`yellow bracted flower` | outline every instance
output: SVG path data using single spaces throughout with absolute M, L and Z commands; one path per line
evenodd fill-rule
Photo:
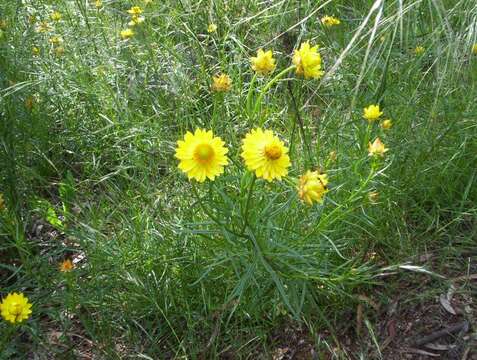
M 321 69 L 321 57 L 318 51 L 318 45 L 311 47 L 309 41 L 301 44 L 300 50 L 295 50 L 292 61 L 296 68 L 296 72 L 298 75 L 302 75 L 307 79 L 311 78 L 316 79 L 322 76 L 324 72 Z
M 34 56 L 38 56 L 40 53 L 40 49 L 38 47 L 34 46 L 32 49 L 32 53 Z
M 266 75 L 274 71 L 276 67 L 275 60 L 273 56 L 272 50 L 265 51 L 262 49 L 257 50 L 257 56 L 250 59 L 252 68 L 254 71 L 261 75 Z
M 230 77 L 226 74 L 220 74 L 213 77 L 212 90 L 218 92 L 226 92 L 230 90 L 231 89 L 232 81 Z
M 288 172 L 288 168 L 291 164 L 288 154 L 288 149 L 280 139 L 270 130 L 264 130 L 257 128 L 248 133 L 242 141 L 242 151 L 241 155 L 249 171 L 254 171 L 257 177 L 262 178 L 270 182 L 275 179 L 281 180 L 282 177 L 286 176 Z
M 388 119 L 384 120 L 381 124 L 381 128 L 385 130 L 389 130 L 392 126 L 393 124 L 391 119 Z
M 378 105 L 368 105 L 370 106 L 364 108 L 364 110 L 363 117 L 370 122 L 377 120 L 377 119 L 384 113 L 380 111 L 380 106 Z
M 385 147 L 384 143 L 378 138 L 376 138 L 373 143 L 369 142 L 368 146 L 368 150 L 369 156 L 379 156 L 383 157 L 384 155 L 389 149 Z
M 2 317 L 7 321 L 11 322 L 12 324 L 21 322 L 29 318 L 29 316 L 32 312 L 31 307 L 33 306 L 28 302 L 28 298 L 21 293 L 14 293 L 9 294 L 4 298 L 0 304 L 0 312 Z
M 297 188 L 299 197 L 300 199 L 310 205 L 314 202 L 322 203 L 324 194 L 329 191 L 327 190 L 328 179 L 326 174 L 321 174 L 317 171 L 312 171 L 308 170 L 305 174 L 300 177 Z
M 324 26 L 328 27 L 332 27 L 333 26 L 338 25 L 341 23 L 339 19 L 335 17 L 326 15 L 327 16 L 325 16 L 321 18 L 321 22 Z
M 207 29 L 208 33 L 213 33 L 217 31 L 217 25 L 212 23 L 210 24 L 209 24 Z
M 70 259 L 66 259 L 68 260 L 65 260 L 59 264 L 59 270 L 62 272 L 69 272 L 74 269 L 74 265 Z
M 121 38 L 124 40 L 126 40 L 134 36 L 134 31 L 132 29 L 128 28 L 129 29 L 122 30 L 120 33 Z
M 39 23 L 36 29 L 37 32 L 48 32 L 52 29 L 47 21 L 43 21 Z
M 57 36 L 52 36 L 49 40 L 49 41 L 52 45 L 56 46 L 62 43 L 63 41 L 61 37 Z
M 59 57 L 63 55 L 65 51 L 65 50 L 63 46 L 59 46 L 55 48 L 55 55 Z
M 175 157 L 180 160 L 179 169 L 186 173 L 189 179 L 194 179 L 200 182 L 204 182 L 207 178 L 213 181 L 218 176 L 224 172 L 224 168 L 228 163 L 228 159 L 226 155 L 229 150 L 224 146 L 225 144 L 220 137 L 214 137 L 213 132 L 200 129 L 196 129 L 195 133 L 187 132 L 183 140 L 178 140 Z
M 50 19 L 53 21 L 60 21 L 62 17 L 61 13 L 57 11 L 54 11 L 54 12 L 50 14 Z
M 474 45 L 473 43 L 472 51 L 474 55 L 477 55 L 477 43 L 475 43 Z
M 99 9 L 103 6 L 102 0 L 96 0 L 95 2 L 95 6 L 98 10 Z
M 141 7 L 137 6 L 134 6 L 132 7 L 128 10 L 127 11 L 129 14 L 134 16 L 135 15 L 137 16 L 142 14 L 143 10 L 142 11 Z
M 131 18 L 131 21 L 127 24 L 132 27 L 140 24 L 144 22 L 145 18 L 142 16 L 137 15 L 133 15 Z
M 418 46 L 414 49 L 414 53 L 417 55 L 421 55 L 425 52 L 425 48 L 422 46 Z

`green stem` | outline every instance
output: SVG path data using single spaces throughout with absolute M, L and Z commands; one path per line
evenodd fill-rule
M 251 197 L 251 193 L 252 195 L 254 185 L 257 178 L 255 174 L 254 173 L 253 178 L 248 192 L 247 199 L 245 209 L 245 210 L 242 216 L 243 216 L 243 225 L 242 229 L 240 233 L 243 234 L 248 223 L 248 215 Z
M 259 113 L 260 111 L 261 104 L 264 96 L 270 88 L 282 78 L 287 73 L 295 68 L 295 65 L 290 66 L 279 73 L 271 80 L 267 83 L 261 91 L 259 96 L 255 104 L 253 114 L 255 115 Z M 262 126 L 263 124 L 264 123 L 259 124 Z
M 250 118 L 253 116 L 252 109 L 252 102 L 254 86 L 256 81 L 257 75 L 255 72 L 253 76 L 249 86 L 246 103 L 247 114 Z

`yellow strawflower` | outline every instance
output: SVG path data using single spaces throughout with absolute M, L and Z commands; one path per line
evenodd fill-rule
M 380 111 L 380 106 L 378 105 L 368 105 L 370 106 L 364 108 L 364 110 L 363 117 L 370 122 L 377 120 L 377 119 L 384 113 Z
M 63 55 L 65 51 L 64 47 L 62 46 L 57 46 L 54 51 L 55 51 L 55 55 L 58 56 L 58 57 Z
M 132 7 L 128 10 L 127 11 L 130 15 L 134 15 L 138 16 L 138 15 L 142 14 L 143 10 L 138 6 L 134 6 Z
M 210 24 L 209 24 L 207 29 L 208 33 L 213 33 L 217 31 L 217 25 L 212 23 Z
M 477 55 L 477 43 L 475 43 L 472 48 L 472 51 L 474 55 Z
M 50 19 L 53 21 L 60 21 L 62 17 L 61 13 L 57 11 L 54 11 L 54 12 L 50 14 Z
M 68 272 L 74 269 L 74 265 L 70 259 L 66 259 L 68 260 L 65 260 L 59 264 L 59 270 L 62 272 Z
M 102 0 L 96 0 L 95 2 L 95 6 L 98 10 L 99 9 L 103 6 Z
M 305 174 L 300 177 L 297 189 L 298 193 L 300 199 L 310 205 L 314 202 L 322 203 L 324 194 L 328 191 L 327 187 L 328 179 L 326 174 L 321 174 L 317 171 L 312 171 L 308 170 Z
M 51 28 L 48 22 L 47 21 L 43 21 L 39 23 L 36 29 L 37 32 L 47 32 L 51 30 Z
M 38 56 L 40 53 L 40 49 L 38 47 L 34 46 L 33 48 L 32 46 L 32 53 L 34 56 Z
M 384 155 L 389 149 L 385 147 L 385 146 L 381 141 L 379 138 L 376 138 L 373 143 L 369 142 L 368 146 L 368 150 L 369 156 L 379 156 L 383 157 Z
M 207 179 L 213 180 L 218 176 L 224 172 L 224 166 L 228 164 L 228 159 L 226 155 L 229 150 L 224 146 L 225 144 L 220 137 L 214 137 L 213 132 L 200 129 L 196 129 L 195 133 L 187 132 L 183 140 L 177 141 L 177 145 L 175 157 L 180 160 L 179 169 L 186 173 L 189 179 L 194 179 L 199 182 L 203 182 Z
M 141 24 L 146 19 L 142 16 L 134 15 L 131 17 L 131 21 L 127 24 L 130 26 L 135 26 Z
M 324 26 L 328 27 L 332 27 L 333 26 L 338 25 L 341 23 L 339 19 L 335 17 L 326 15 L 327 16 L 325 16 L 321 18 L 321 22 Z
M 391 119 L 388 119 L 384 120 L 381 124 L 381 128 L 385 130 L 389 130 L 392 126 L 393 124 Z
M 368 193 L 368 200 L 373 204 L 377 204 L 377 203 L 379 199 L 379 192 L 375 191 L 372 191 Z
M 120 33 L 121 38 L 124 40 L 126 40 L 134 36 L 134 31 L 132 29 L 128 28 L 129 29 L 122 30 Z
M 29 318 L 29 316 L 32 312 L 31 307 L 33 306 L 28 302 L 28 298 L 21 293 L 14 293 L 9 294 L 4 298 L 0 304 L 0 312 L 2 317 L 7 321 L 11 322 L 12 324 L 21 322 Z
M 295 50 L 292 61 L 296 68 L 296 72 L 298 75 L 302 75 L 307 79 L 313 78 L 316 79 L 322 76 L 323 72 L 321 69 L 321 57 L 318 51 L 318 45 L 311 47 L 309 41 L 301 44 L 300 50 Z
M 220 75 L 213 76 L 212 90 L 218 92 L 225 92 L 230 90 L 232 83 L 232 81 L 230 77 L 226 74 L 218 74 Z
M 276 67 L 275 60 L 273 56 L 272 50 L 265 51 L 262 49 L 257 50 L 257 56 L 250 59 L 252 68 L 254 71 L 261 75 L 266 75 L 274 71 Z
M 58 36 L 52 36 L 49 40 L 49 42 L 55 46 L 56 46 L 63 42 L 62 38 Z
M 422 46 L 418 46 L 414 49 L 414 53 L 417 55 L 421 55 L 425 52 L 425 48 Z
M 291 164 L 288 154 L 288 149 L 280 139 L 270 130 L 264 130 L 257 128 L 248 133 L 242 141 L 242 151 L 241 155 L 249 171 L 254 171 L 257 177 L 262 178 L 270 182 L 275 179 L 281 180 L 282 177 L 286 176 L 288 172 L 288 168 Z

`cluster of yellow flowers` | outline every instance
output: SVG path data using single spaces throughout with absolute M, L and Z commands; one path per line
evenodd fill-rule
M 322 17 L 321 19 L 321 23 L 326 27 L 331 27 L 337 25 L 338 25 L 342 22 L 337 18 L 332 16 L 325 15 L 327 16 Z
M 213 180 L 224 172 L 224 168 L 229 162 L 227 155 L 228 151 L 223 140 L 215 136 L 211 130 L 196 129 L 195 133 L 187 132 L 183 139 L 178 141 L 175 155 L 180 161 L 178 167 L 190 178 L 203 183 L 206 179 Z M 248 132 L 242 141 L 241 156 L 248 170 L 255 173 L 258 178 L 262 178 L 270 182 L 276 179 L 280 180 L 287 175 L 291 163 L 288 153 L 289 149 L 284 144 L 271 130 L 264 130 L 259 127 Z M 328 182 L 326 175 L 308 171 L 299 181 L 299 197 L 311 205 L 313 201 L 319 201 L 327 190 L 326 186 Z
M 363 114 L 363 118 L 367 120 L 370 124 L 371 123 L 379 119 L 384 113 L 380 110 L 380 105 L 370 105 L 364 108 Z M 388 150 L 379 138 L 374 139 L 374 143 L 369 142 L 368 146 L 368 150 L 369 156 L 384 156 L 384 153 L 388 151 Z M 392 120 L 388 119 L 381 122 L 381 128 L 385 130 L 389 130 L 392 126 Z
M 299 49 L 294 51 L 292 61 L 296 74 L 302 76 L 306 79 L 318 79 L 323 75 L 321 54 L 318 51 L 318 45 L 312 46 L 307 42 L 302 43 Z M 259 49 L 256 56 L 251 56 L 250 61 L 252 70 L 258 75 L 265 76 L 273 73 L 276 68 L 276 60 L 273 56 L 273 50 L 267 50 Z M 229 75 L 221 73 L 212 77 L 212 91 L 225 92 L 231 90 L 232 81 Z
M 131 28 L 136 26 L 144 22 L 145 20 L 144 16 L 140 16 L 143 12 L 142 8 L 138 6 L 132 6 L 127 12 L 130 16 L 130 20 L 128 23 L 128 28 L 121 31 L 120 35 L 123 40 L 127 40 L 136 34 L 134 32 Z
M 59 56 L 63 55 L 65 50 L 63 46 L 63 39 L 57 35 L 52 35 L 48 41 L 52 45 L 55 55 Z M 48 21 L 45 20 L 38 23 L 36 27 L 36 32 L 41 33 L 48 33 L 54 30 Z M 61 21 L 63 15 L 58 11 L 56 10 L 51 13 L 49 17 L 52 21 L 57 23 Z M 34 57 L 40 55 L 41 49 L 37 46 L 32 46 L 32 53 Z M 38 20 L 33 15 L 29 17 L 29 22 L 33 24 Z

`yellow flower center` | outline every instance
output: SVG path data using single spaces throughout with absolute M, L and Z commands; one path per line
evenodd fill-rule
M 207 144 L 199 144 L 194 151 L 194 156 L 197 161 L 202 162 L 207 162 L 211 160 L 214 156 L 214 150 L 211 145 Z
M 280 146 L 276 144 L 268 144 L 270 145 L 266 145 L 265 148 L 264 153 L 265 151 L 265 156 L 270 160 L 275 160 L 279 159 L 282 155 L 282 150 Z
M 21 305 L 19 303 L 13 302 L 11 305 L 10 312 L 11 314 L 16 316 L 20 314 L 21 314 Z

